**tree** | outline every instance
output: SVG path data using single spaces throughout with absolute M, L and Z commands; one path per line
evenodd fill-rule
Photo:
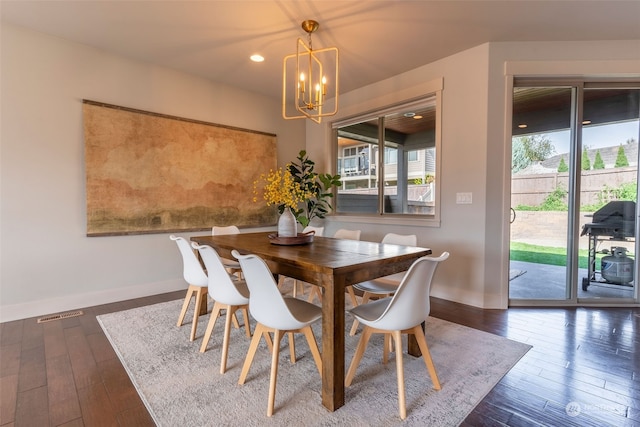
M 582 165 L 581 169 L 584 170 L 590 170 L 591 168 L 590 160 L 589 160 L 587 148 L 585 147 L 582 154 L 582 159 L 581 163 Z
M 595 160 L 594 159 L 593 169 L 596 170 L 601 169 L 605 169 L 605 165 L 600 153 L 599 149 L 596 153 Z
M 551 140 L 544 134 L 536 134 L 514 138 L 512 142 L 512 173 L 515 173 L 536 162 L 540 162 L 547 159 L 550 155 L 555 154 L 555 148 Z
M 557 172 L 561 173 L 566 172 L 568 172 L 569 169 L 564 159 L 564 157 L 562 157 L 558 166 Z
M 618 151 L 616 160 L 615 165 L 616 168 L 629 166 L 629 163 L 625 153 L 624 147 L 620 144 Z

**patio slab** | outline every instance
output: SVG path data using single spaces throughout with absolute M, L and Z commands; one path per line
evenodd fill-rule
M 510 289 L 509 293 L 510 299 L 554 299 L 561 300 L 565 299 L 565 292 L 566 268 L 562 266 L 557 266 L 516 261 L 510 261 L 510 268 L 526 272 L 510 281 Z M 587 269 L 579 269 L 580 285 L 578 291 L 578 297 L 588 299 L 615 298 L 634 298 L 634 287 L 623 286 L 613 284 L 592 282 L 587 291 L 583 291 L 581 284 L 582 278 L 587 276 Z

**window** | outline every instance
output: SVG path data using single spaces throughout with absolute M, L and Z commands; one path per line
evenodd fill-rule
M 397 164 L 397 149 L 393 147 L 385 147 L 385 156 L 384 161 L 385 159 L 385 164 Z
M 438 148 L 437 133 L 439 92 L 421 100 L 392 108 L 360 118 L 355 118 L 334 126 L 337 130 L 337 172 L 342 176 L 342 186 L 337 190 L 336 212 L 348 214 L 400 214 L 437 216 L 437 152 Z

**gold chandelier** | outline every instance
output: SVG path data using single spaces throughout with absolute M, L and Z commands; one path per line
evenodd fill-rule
M 313 50 L 311 36 L 319 27 L 318 21 L 310 20 L 304 20 L 301 27 L 308 35 L 308 46 L 301 38 L 297 39 L 296 53 L 284 57 L 283 65 L 283 91 L 282 108 L 283 118 L 288 119 L 308 118 L 320 124 L 322 117 L 336 115 L 338 106 L 338 78 L 339 60 L 338 49 L 334 47 Z M 329 68 L 336 71 L 328 78 L 324 71 Z M 289 87 L 289 96 L 286 92 Z

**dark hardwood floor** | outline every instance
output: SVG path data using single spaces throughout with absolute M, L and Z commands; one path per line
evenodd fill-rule
M 534 345 L 525 357 L 510 371 L 465 420 L 463 426 L 640 426 L 640 309 L 572 308 L 514 308 L 507 310 L 484 310 L 432 298 L 432 316 Z M 182 298 L 183 291 L 87 308 L 83 316 L 38 324 L 34 318 L 0 324 L 0 426 L 100 426 L 104 425 L 139 426 L 154 424 L 96 320 L 96 315 Z

